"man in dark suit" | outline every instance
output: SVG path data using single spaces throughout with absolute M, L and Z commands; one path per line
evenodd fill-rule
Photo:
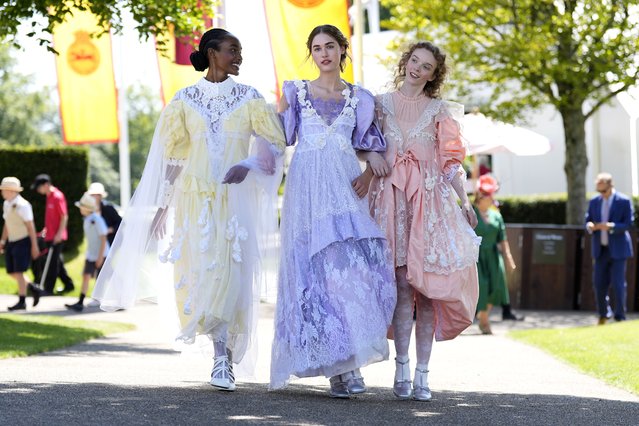
M 599 318 L 599 324 L 603 325 L 612 315 L 608 297 L 608 290 L 612 283 L 615 298 L 614 319 L 618 321 L 625 320 L 626 302 L 626 260 L 634 255 L 630 235 L 628 231 L 632 227 L 633 215 L 632 203 L 628 197 L 614 189 L 612 177 L 609 173 L 600 173 L 597 177 L 595 182 L 597 191 L 599 195 L 590 200 L 586 218 L 586 230 L 592 234 L 592 254 L 594 261 L 593 283 Z

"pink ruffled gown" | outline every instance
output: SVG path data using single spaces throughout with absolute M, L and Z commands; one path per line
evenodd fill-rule
M 383 178 L 373 178 L 369 192 L 371 213 L 384 231 L 394 257 L 395 268 L 406 266 L 408 283 L 418 291 L 433 301 L 436 341 L 448 340 L 457 336 L 473 322 L 478 296 L 478 282 L 476 265 L 481 238 L 477 237 L 462 213 L 450 182 L 456 173 L 464 172 L 460 166 L 466 154 L 460 135 L 460 126 L 452 115 L 463 106 L 423 96 L 409 98 L 397 91 L 379 96 L 377 106 L 383 134 L 387 142 L 386 160 L 392 167 L 392 173 Z

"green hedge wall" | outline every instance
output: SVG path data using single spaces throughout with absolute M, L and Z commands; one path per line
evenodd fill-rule
M 561 225 L 565 224 L 566 200 L 567 198 L 565 194 L 559 195 L 542 195 L 520 196 L 508 196 L 498 197 L 500 211 L 506 223 L 542 224 L 556 224 Z M 634 225 L 639 228 L 639 197 L 633 197 L 634 211 Z
M 30 189 L 31 184 L 35 176 L 41 173 L 46 173 L 50 175 L 54 186 L 58 187 L 66 196 L 69 218 L 68 230 L 69 238 L 65 246 L 65 251 L 71 252 L 77 250 L 83 239 L 82 218 L 78 209 L 74 206 L 74 202 L 79 200 L 88 185 L 88 175 L 89 163 L 88 150 L 84 147 L 60 147 L 58 148 L 0 148 L 0 178 L 8 176 L 15 176 L 20 179 L 24 190 L 21 195 L 33 205 L 36 231 L 40 231 L 44 225 L 44 215 L 45 197 Z M 1 217 L 0 224 L 4 224 Z

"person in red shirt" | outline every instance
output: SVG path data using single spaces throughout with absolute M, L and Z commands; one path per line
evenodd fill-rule
M 31 187 L 40 194 L 46 196 L 45 219 L 45 225 L 40 234 L 43 238 L 47 248 L 53 251 L 50 264 L 43 285 L 44 294 L 53 294 L 56 280 L 59 277 L 64 284 L 64 288 L 61 293 L 71 292 L 74 288 L 74 284 L 72 280 L 69 276 L 64 266 L 62 255 L 63 244 L 68 239 L 67 228 L 68 216 L 66 199 L 63 193 L 57 188 L 53 186 L 49 175 L 45 174 L 39 174 L 35 179 Z

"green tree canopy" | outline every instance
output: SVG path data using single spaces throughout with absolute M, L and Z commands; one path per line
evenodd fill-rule
M 92 11 L 103 28 L 110 28 L 119 33 L 123 27 L 123 13 L 128 10 L 137 24 L 136 29 L 142 38 L 168 33 L 170 26 L 174 28 L 176 36 L 191 35 L 198 30 L 202 30 L 203 16 L 213 17 L 213 5 L 216 1 L 186 0 L 160 1 L 155 0 L 22 0 L 18 1 L 3 1 L 0 5 L 0 39 L 7 38 L 17 45 L 15 36 L 21 23 L 30 23 L 32 30 L 27 34 L 31 37 L 36 37 L 41 44 L 52 50 L 50 37 L 56 25 L 65 21 L 75 9 Z
M 546 104 L 552 104 L 562 116 L 565 136 L 566 158 L 564 167 L 568 187 L 567 223 L 573 224 L 582 223 L 585 209 L 585 173 L 588 162 L 585 141 L 585 121 L 612 97 L 634 85 L 639 77 L 639 66 L 636 53 L 639 49 L 639 0 L 382 0 L 391 10 L 392 17 L 389 22 L 392 27 L 421 39 L 435 40 L 443 45 L 459 67 L 464 69 L 464 83 L 488 86 L 491 92 L 489 109 L 503 117 L 518 117 L 524 110 Z
M 12 51 L 7 45 L 0 45 L 0 146 L 17 146 L 21 145 L 42 146 L 52 146 L 61 143 L 61 134 L 59 118 L 56 105 L 50 101 L 53 88 L 45 87 L 36 88 L 31 81 L 32 77 L 19 74 L 15 71 L 16 61 L 11 55 Z
M 156 125 L 158 120 L 161 108 L 160 92 L 153 93 L 152 89 L 146 86 L 132 86 L 127 89 L 127 102 L 129 141 L 131 185 L 133 192 L 138 184 L 144 168 Z M 119 202 L 120 196 L 119 167 L 119 153 L 117 144 L 97 144 L 90 147 L 90 177 L 92 181 L 99 181 L 104 184 L 109 194 L 109 199 L 114 202 Z

